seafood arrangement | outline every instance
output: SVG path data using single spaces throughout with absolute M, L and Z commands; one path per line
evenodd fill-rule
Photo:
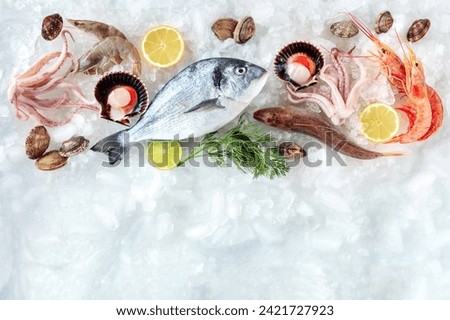
M 425 76 L 423 67 L 410 46 L 406 45 L 409 52 L 404 54 L 404 61 L 390 48 L 373 35 L 367 26 L 358 18 L 349 13 L 348 15 L 358 27 L 377 47 L 378 54 L 374 54 L 373 58 L 380 64 L 381 70 L 394 88 L 401 94 L 406 95 L 407 100 L 401 100 L 399 105 L 395 106 L 398 110 L 406 114 L 409 120 L 408 134 L 395 137 L 391 142 L 408 143 L 418 141 L 422 141 L 428 138 L 439 129 L 442 124 L 443 118 L 443 106 L 440 98 L 432 87 L 428 86 L 425 81 Z
M 267 70 L 243 60 L 227 58 L 213 58 L 199 61 L 189 66 L 180 72 L 164 86 L 152 100 L 148 109 L 133 127 L 119 132 L 105 138 L 93 146 L 92 150 L 107 154 L 111 165 L 122 159 L 123 154 L 127 152 L 131 144 L 144 140 L 171 140 L 175 137 L 179 140 L 185 139 L 191 136 L 198 137 L 217 130 L 232 120 L 246 108 L 254 97 L 261 91 L 267 79 Z M 123 135 L 127 134 L 129 139 L 126 143 Z M 202 88 L 201 92 L 196 88 Z
M 327 116 L 322 113 L 318 113 L 313 111 L 308 108 L 301 108 L 290 105 L 288 106 L 278 106 L 257 110 L 253 115 L 255 119 L 268 125 L 274 127 L 284 130 L 299 132 L 313 137 L 326 144 L 336 151 L 357 159 L 373 159 L 394 154 L 374 152 L 359 146 L 351 141 L 332 124 Z
M 17 119 L 25 121 L 32 118 L 40 125 L 31 130 L 25 142 L 25 152 L 28 158 L 34 160 L 37 168 L 47 171 L 64 167 L 70 158 L 88 150 L 89 141 L 81 136 L 74 136 L 55 149 L 47 152 L 50 145 L 50 135 L 45 127 L 57 127 L 69 123 L 75 114 L 83 110 L 97 111 L 101 119 L 121 124 L 128 127 L 98 141 L 90 150 L 106 154 L 110 164 L 118 163 L 134 144 L 144 140 L 152 140 L 152 164 L 170 147 L 170 154 L 176 154 L 170 165 L 160 166 L 165 169 L 174 168 L 201 154 L 207 154 L 222 166 L 230 158 L 242 171 L 272 177 L 286 174 L 288 168 L 284 160 L 306 157 L 306 151 L 294 142 L 282 142 L 274 149 L 264 145 L 272 141 L 266 134 L 240 119 L 237 126 L 220 135 L 216 132 L 241 114 L 264 87 L 269 73 L 263 68 L 250 62 L 233 58 L 210 58 L 191 63 L 166 83 L 151 100 L 143 79 L 141 54 L 152 67 L 167 68 L 182 61 L 185 45 L 182 35 L 177 29 L 165 25 L 152 28 L 145 33 L 141 43 L 141 51 L 115 26 L 98 21 L 65 19 L 56 13 L 43 18 L 41 34 L 45 41 L 62 40 L 62 51 L 47 53 L 24 72 L 14 76 L 8 90 L 8 99 L 15 108 Z M 424 67 L 410 44 L 421 40 L 429 31 L 431 23 L 427 18 L 413 21 L 403 41 L 397 34 L 402 56 L 379 40 L 365 23 L 351 13 L 346 13 L 347 19 L 332 23 L 329 27 L 332 37 L 339 37 L 343 42 L 361 33 L 377 47 L 375 52 L 358 52 L 358 48 L 343 50 L 337 46 L 319 49 L 314 43 L 299 40 L 287 44 L 278 51 L 273 62 L 275 75 L 284 84 L 286 97 L 290 103 L 264 107 L 254 112 L 253 119 L 268 126 L 309 136 L 322 142 L 333 150 L 353 158 L 367 160 L 388 156 L 399 156 L 398 152 L 373 151 L 374 144 L 396 143 L 405 144 L 426 140 L 442 126 L 444 109 L 440 97 L 432 87 L 427 84 Z M 222 18 L 213 23 L 211 29 L 219 40 L 233 39 L 236 44 L 245 44 L 254 36 L 256 28 L 254 19 L 248 15 L 238 20 L 231 18 Z M 374 101 L 365 106 L 361 94 L 376 81 L 376 74 L 384 76 L 388 84 L 395 92 L 395 102 L 392 106 Z M 98 41 L 78 58 L 68 50 L 68 36 L 77 44 L 72 34 L 89 35 Z M 388 10 L 376 15 L 374 26 L 375 34 L 389 33 L 394 25 L 394 18 Z M 177 140 L 203 136 L 203 140 L 194 152 L 182 159 L 180 146 Z M 77 77 L 93 78 L 92 92 L 96 101 L 90 101 L 75 83 Z M 356 130 L 372 144 L 361 145 L 348 136 L 348 132 Z M 361 128 L 351 128 L 349 119 L 359 118 Z M 404 115 L 403 121 L 409 121 L 399 130 L 400 114 Z M 253 170 L 248 169 L 252 161 L 260 161 Z M 75 32 L 65 29 L 64 20 Z

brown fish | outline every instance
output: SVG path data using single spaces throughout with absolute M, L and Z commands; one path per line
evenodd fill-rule
M 299 132 L 316 138 L 336 151 L 351 157 L 365 160 L 378 158 L 384 156 L 401 155 L 393 153 L 381 153 L 365 149 L 351 141 L 322 113 L 317 113 L 308 108 L 291 106 L 277 106 L 258 110 L 252 115 L 255 119 L 268 125 L 274 127 L 284 130 Z

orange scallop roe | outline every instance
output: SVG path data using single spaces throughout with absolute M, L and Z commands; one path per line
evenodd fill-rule
M 312 75 L 315 71 L 315 64 L 307 55 L 301 54 L 297 54 L 299 55 L 294 56 L 292 60 L 293 63 L 296 63 L 304 65 L 310 72 Z

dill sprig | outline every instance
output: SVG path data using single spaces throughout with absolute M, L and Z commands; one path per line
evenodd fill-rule
M 224 167 L 228 165 L 230 161 L 239 168 L 243 172 L 253 174 L 254 179 L 263 176 L 273 179 L 275 177 L 287 175 L 289 168 L 284 157 L 279 154 L 276 148 L 267 146 L 274 141 L 271 136 L 262 131 L 255 123 L 246 123 L 242 115 L 236 126 L 220 134 L 217 132 L 207 134 L 199 144 L 192 152 L 180 161 L 179 166 L 195 157 L 200 157 L 207 156 L 215 163 L 219 166 Z

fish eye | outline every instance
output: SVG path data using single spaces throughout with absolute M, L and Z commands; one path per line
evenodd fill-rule
M 246 67 L 239 67 L 235 68 L 235 73 L 238 75 L 242 75 L 246 73 L 247 69 Z
M 419 67 L 419 66 L 418 62 L 415 62 L 415 66 L 418 67 Z
M 383 48 L 381 48 L 382 53 L 385 54 L 386 52 L 387 51 Z
M 74 26 L 77 26 L 81 23 L 78 22 L 74 22 Z

